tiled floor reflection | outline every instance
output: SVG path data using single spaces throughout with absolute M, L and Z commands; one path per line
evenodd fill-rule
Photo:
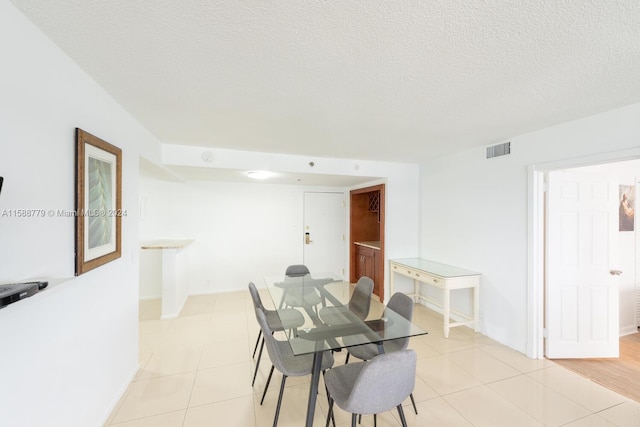
M 250 384 L 255 363 L 251 356 L 258 330 L 249 293 L 247 291 L 214 295 L 190 297 L 178 319 L 160 320 L 160 300 L 140 301 L 140 370 L 111 416 L 107 426 L 130 427 L 191 427 L 224 425 L 230 427 L 266 427 L 272 425 L 280 378 L 275 374 L 263 406 L 260 397 L 271 365 L 265 351 L 254 388 Z M 467 328 L 455 328 L 447 340 L 442 336 L 442 316 L 417 304 L 413 321 L 428 331 L 428 335 L 412 339 L 410 346 L 416 350 L 419 358 L 414 392 L 419 414 L 414 414 L 409 401 L 405 402 L 405 412 L 409 426 L 465 427 L 538 426 L 592 427 L 609 426 L 640 427 L 640 405 L 546 360 L 532 360 L 519 353 Z M 309 378 L 288 378 L 278 426 L 284 427 L 304 425 Z M 326 395 L 320 394 L 314 425 L 324 426 L 327 407 Z M 400 426 L 396 411 L 378 415 L 378 426 Z M 338 427 L 350 426 L 350 416 L 338 409 L 336 419 Z M 373 416 L 364 416 L 360 426 L 373 426 Z M 336 353 L 336 364 L 343 364 L 345 352 Z M 270 300 L 265 291 L 261 291 L 265 304 Z

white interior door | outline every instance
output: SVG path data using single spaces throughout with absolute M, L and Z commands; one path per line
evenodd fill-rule
M 619 307 L 618 278 L 610 272 L 616 269 L 617 255 L 617 182 L 609 172 L 588 172 L 574 170 L 550 172 L 548 181 L 547 254 L 547 326 L 546 356 L 550 358 L 574 358 L 619 357 Z
M 312 273 L 317 272 L 329 272 L 334 273 L 344 278 L 345 265 L 346 261 L 345 210 L 344 193 L 304 192 L 304 220 L 303 253 L 304 263 Z

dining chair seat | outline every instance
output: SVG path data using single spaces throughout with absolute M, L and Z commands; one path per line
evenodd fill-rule
M 318 305 L 322 303 L 322 298 L 315 289 L 311 288 L 306 288 L 302 289 L 293 289 L 287 290 L 284 299 L 284 307 L 291 307 L 314 308 Z
M 269 325 L 271 330 L 275 332 L 298 328 L 304 324 L 305 320 L 303 315 L 297 309 L 281 309 L 279 310 L 264 310 L 265 316 Z
M 370 344 L 355 345 L 351 347 L 348 347 L 348 356 L 351 355 L 358 359 L 366 361 L 372 359 L 381 353 L 377 344 Z M 403 343 L 393 340 L 382 342 L 383 352 L 386 353 L 403 350 L 407 348 Z M 353 336 L 349 337 L 345 337 L 344 341 L 345 345 L 351 344 L 351 340 L 356 340 L 358 336 Z

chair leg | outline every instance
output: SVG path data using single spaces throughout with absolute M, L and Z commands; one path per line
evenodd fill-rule
M 333 423 L 333 427 L 336 427 L 335 421 L 335 417 L 333 415 L 332 411 L 332 407 L 331 407 L 333 403 L 328 390 L 328 389 L 325 382 L 325 390 L 327 397 L 330 409 L 329 410 L 329 414 L 327 419 L 327 423 L 326 427 L 328 427 L 329 423 L 329 416 L 330 414 Z M 322 372 L 323 378 L 324 379 L 326 371 L 327 370 L 323 370 Z
M 277 423 L 278 421 L 281 404 L 282 399 L 285 386 L 285 384 L 287 376 L 283 374 L 283 376 L 280 388 L 279 396 L 278 400 L 275 414 L 273 427 L 277 427 Z
M 259 353 L 258 358 L 256 361 L 256 366 L 255 371 L 253 376 L 252 385 L 251 383 L 252 387 L 254 385 L 258 370 L 260 364 L 261 356 L 263 351 L 264 345 L 264 337 L 263 337 Z
M 287 292 L 286 288 L 283 292 L 280 303 L 278 308 L 280 309 L 284 307 L 285 303 L 285 299 Z
M 401 404 L 397 406 L 398 411 L 401 421 L 403 427 L 407 427 L 407 424 L 402 406 Z
M 418 414 L 417 407 L 412 393 L 411 392 L 410 397 L 413 407 L 414 410 L 416 415 Z
M 345 361 L 345 365 L 348 363 L 350 354 L 347 350 L 347 353 Z
M 334 427 L 335 427 L 335 421 L 333 413 L 333 399 L 329 396 L 328 395 L 329 406 L 327 418 L 325 427 L 329 427 L 330 420 L 333 419 Z
M 260 328 L 259 332 L 254 349 L 252 357 L 255 358 L 255 356 L 260 340 L 260 339 L 262 335 L 262 331 Z
M 352 421 L 351 425 L 352 427 L 356 427 L 356 418 L 357 418 L 356 414 L 352 414 Z
M 272 365 L 265 387 L 263 393 L 260 403 L 260 405 L 262 405 L 271 379 L 274 371 L 274 366 Z
M 374 427 L 377 427 L 377 414 L 373 414 L 374 420 Z

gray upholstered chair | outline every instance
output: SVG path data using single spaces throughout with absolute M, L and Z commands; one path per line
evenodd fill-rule
M 295 329 L 303 325 L 305 322 L 304 316 L 297 310 L 293 309 L 269 310 L 265 308 L 254 282 L 250 282 L 248 286 L 253 303 L 255 309 L 261 310 L 265 315 L 266 321 L 269 327 L 272 332 L 283 331 L 289 329 Z M 263 337 L 252 381 L 252 386 L 254 385 L 258 370 L 265 342 Z M 258 345 L 263 334 L 262 328 L 260 328 L 253 353 L 254 359 Z
M 352 427 L 356 427 L 356 419 L 358 414 L 374 414 L 374 426 L 376 421 L 375 414 L 384 412 L 397 408 L 403 427 L 407 425 L 402 407 L 402 403 L 412 392 L 415 385 L 416 365 L 416 354 L 414 350 L 403 350 L 377 356 L 369 361 L 349 364 L 336 367 L 328 371 L 325 375 L 325 384 L 329 397 L 329 411 L 327 419 L 327 427 L 333 414 L 333 404 L 352 414 Z
M 402 293 L 396 292 L 390 299 L 385 309 L 385 313 L 387 309 L 392 311 L 411 321 L 413 316 L 414 304 L 413 299 Z M 379 351 L 376 344 L 367 344 L 350 347 L 349 346 L 360 342 L 357 337 L 350 337 L 348 336 L 343 338 L 344 343 L 348 348 L 349 355 L 352 355 L 357 358 L 363 360 L 369 360 L 378 355 Z M 407 337 L 383 342 L 384 353 L 387 353 L 406 349 L 410 339 Z M 383 313 L 384 318 L 389 316 Z
M 285 272 L 285 275 L 291 277 L 296 277 L 303 276 L 309 274 L 310 274 L 310 272 L 307 266 L 300 264 L 296 265 L 292 265 L 288 266 Z
M 256 316 L 261 327 L 272 366 L 268 377 L 260 403 L 262 405 L 275 367 L 281 373 L 282 378 L 278 400 L 275 413 L 273 426 L 276 427 L 278 420 L 285 384 L 287 377 L 292 376 L 304 376 L 312 374 L 313 354 L 299 355 L 294 355 L 289 342 L 276 340 L 271 331 L 267 323 L 264 313 L 260 310 L 256 309 Z M 323 372 L 332 367 L 334 362 L 333 356 L 328 351 L 323 354 L 321 369 Z
M 369 313 L 374 283 L 372 279 L 363 275 L 357 282 L 349 301 L 348 306 L 336 307 L 324 307 L 319 312 L 319 316 L 324 324 L 333 325 L 343 323 L 348 318 L 342 313 L 346 310 L 354 314 L 362 320 L 365 320 Z
M 362 360 L 371 360 L 380 354 L 379 347 L 375 344 L 354 345 L 360 343 L 357 337 L 347 336 L 343 338 L 344 345 L 348 347 L 348 351 L 345 363 L 348 363 L 350 355 Z M 385 311 L 388 309 L 400 315 L 411 322 L 413 316 L 414 304 L 413 300 L 405 294 L 397 292 L 391 296 Z M 382 342 L 382 346 L 385 354 L 405 350 L 408 346 L 410 338 L 406 337 Z M 415 413 L 417 414 L 417 409 L 412 392 L 409 396 L 411 400 Z
M 285 289 L 280 307 L 286 306 L 291 307 L 302 307 L 308 309 L 313 309 L 317 313 L 317 305 L 323 302 L 321 297 L 314 287 L 306 287 L 305 288 L 295 289 Z M 302 277 L 311 274 L 307 266 L 300 264 L 288 266 L 285 272 L 285 284 L 288 278 Z

